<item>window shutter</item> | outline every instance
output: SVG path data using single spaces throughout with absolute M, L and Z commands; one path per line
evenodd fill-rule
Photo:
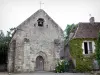
M 84 43 L 83 41 L 82 46 L 83 54 L 85 54 L 84 47 Z
M 95 42 L 93 40 L 92 44 L 93 43 L 92 45 L 93 49 L 93 53 L 95 53 Z
M 88 42 L 89 49 L 89 53 L 93 53 L 93 44 L 92 46 L 93 43 L 92 42 Z

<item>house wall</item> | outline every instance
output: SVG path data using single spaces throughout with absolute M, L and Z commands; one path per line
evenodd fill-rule
M 82 45 L 83 41 L 87 40 L 92 41 L 94 41 L 96 44 L 96 39 L 72 39 L 69 44 L 70 48 L 70 51 L 71 57 L 74 63 L 75 67 L 76 70 L 79 71 L 83 72 L 87 71 L 91 71 L 93 68 L 93 61 L 95 58 L 95 53 L 88 55 L 84 55 L 83 52 Z
M 68 60 L 68 61 L 71 60 L 71 57 L 69 48 L 69 44 L 68 43 L 65 47 L 64 52 L 64 58 Z

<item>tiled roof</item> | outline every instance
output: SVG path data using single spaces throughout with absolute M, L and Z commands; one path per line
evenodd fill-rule
M 73 38 L 97 38 L 98 36 L 98 34 L 100 30 L 100 22 L 94 22 L 93 24 L 89 23 L 79 23 L 77 29 Z

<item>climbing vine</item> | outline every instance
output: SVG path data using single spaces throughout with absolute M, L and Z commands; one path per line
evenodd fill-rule
M 70 52 L 73 60 L 74 58 L 76 61 L 76 65 L 75 70 L 79 72 L 87 72 L 92 70 L 93 69 L 92 64 L 93 59 L 95 58 L 95 54 L 92 54 L 87 56 L 83 55 L 82 44 L 83 41 L 86 40 L 95 41 L 96 43 L 96 39 L 74 39 L 70 41 Z
M 100 67 L 100 31 L 99 34 L 96 45 L 96 58 L 98 62 L 98 63 Z

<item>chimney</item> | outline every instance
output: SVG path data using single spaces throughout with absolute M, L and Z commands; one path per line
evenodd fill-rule
M 92 25 L 95 21 L 94 17 L 91 17 L 89 20 Z

